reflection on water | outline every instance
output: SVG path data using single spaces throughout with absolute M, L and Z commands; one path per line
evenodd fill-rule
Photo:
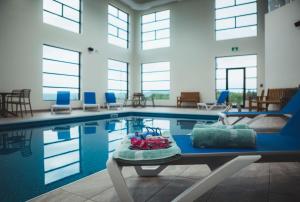
M 0 155 L 3 154 L 8 154 L 13 153 L 19 151 L 23 157 L 29 157 L 32 153 L 31 148 L 32 130 L 23 130 L 21 131 L 13 131 L 5 133 L 2 133 L 0 136 Z
M 0 201 L 23 201 L 52 190 L 106 168 L 106 162 L 118 146 L 123 138 L 129 133 L 132 133 L 145 131 L 145 127 L 157 127 L 162 129 L 162 131 L 170 131 L 172 135 L 186 134 L 190 133 L 195 123 L 203 120 L 174 119 L 168 118 L 129 117 L 125 119 L 114 119 L 85 122 L 62 125 L 21 130 L 8 131 L 0 133 Z
M 44 143 L 44 159 L 45 185 L 62 179 L 80 172 L 80 135 L 79 126 L 72 127 L 68 126 L 61 127 L 56 127 L 51 130 L 47 130 L 43 131 Z

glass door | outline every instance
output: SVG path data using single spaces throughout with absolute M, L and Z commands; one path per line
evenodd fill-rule
M 230 91 L 229 103 L 230 101 L 234 107 L 235 106 L 239 105 L 243 107 L 245 106 L 245 68 L 229 68 L 227 69 L 226 70 L 226 89 Z

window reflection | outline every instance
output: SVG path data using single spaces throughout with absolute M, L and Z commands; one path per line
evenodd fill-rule
M 146 127 L 151 127 L 160 128 L 162 132 L 165 131 L 169 131 L 170 129 L 170 120 L 163 119 L 145 118 L 134 117 L 132 118 L 127 120 L 128 122 L 129 133 L 142 132 L 146 131 Z
M 51 130 L 47 130 L 43 131 L 44 149 L 44 162 L 45 184 L 52 183 L 70 176 L 76 174 L 80 173 L 80 134 L 79 130 L 80 130 L 79 126 L 72 127 L 68 126 L 61 127 L 56 127 Z
M 106 122 L 105 128 L 108 132 L 108 149 L 109 157 L 111 157 L 113 153 L 116 149 L 122 140 L 127 134 L 128 129 L 126 120 L 111 120 Z
M 85 135 L 89 135 L 96 134 L 97 128 L 99 125 L 97 122 L 88 122 L 90 123 L 85 123 L 84 126 L 84 133 Z

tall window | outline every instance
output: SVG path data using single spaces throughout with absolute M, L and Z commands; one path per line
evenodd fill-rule
M 128 93 L 128 63 L 118 61 L 110 59 L 108 61 L 108 91 L 110 92 L 114 92 L 118 98 L 126 98 Z
M 68 30 L 76 33 L 80 33 L 81 23 L 81 0 L 75 0 L 69 1 L 71 0 L 43 0 L 43 22 L 48 24 Z
M 216 40 L 224 40 L 231 39 L 248 37 L 257 36 L 257 4 L 256 0 L 216 0 L 216 6 L 215 4 L 216 9 L 215 13 L 216 21 Z
M 65 49 L 51 46 L 47 45 L 43 45 L 43 100 L 55 100 L 56 98 L 57 91 L 70 91 L 71 99 L 78 100 L 80 96 L 80 52 Z
M 167 11 L 157 12 L 145 15 L 142 16 L 142 46 L 143 50 L 168 47 L 170 46 L 170 10 L 165 10 Z
M 117 46 L 124 48 L 128 48 L 129 28 L 129 15 L 126 13 L 115 7 L 111 5 L 108 5 L 108 42 Z
M 254 94 L 256 95 L 257 89 L 257 55 L 246 55 L 244 56 L 240 56 L 220 57 L 216 58 L 216 90 L 217 94 L 222 91 L 226 89 L 230 91 L 230 98 L 232 103 L 243 104 L 245 98 Z
M 146 96 L 152 96 L 156 99 L 169 99 L 170 89 L 170 62 L 160 62 L 158 63 L 154 63 L 142 64 L 142 91 L 145 95 Z

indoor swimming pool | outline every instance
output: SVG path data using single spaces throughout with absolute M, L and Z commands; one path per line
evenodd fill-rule
M 190 133 L 194 125 L 198 122 L 212 123 L 216 121 L 210 117 L 206 118 L 200 117 L 191 119 L 183 118 L 144 117 L 140 116 L 128 116 L 128 117 L 109 119 L 95 120 L 66 124 L 34 127 L 32 128 L 28 127 L 17 130 L 8 130 L 0 132 L 0 200 L 12 202 L 17 201 L 24 201 L 32 198 L 77 180 L 102 170 L 106 168 L 106 161 L 112 154 L 124 136 L 130 133 L 145 131 L 145 127 L 159 127 L 163 131 L 169 131 L 173 135 L 181 135 Z

